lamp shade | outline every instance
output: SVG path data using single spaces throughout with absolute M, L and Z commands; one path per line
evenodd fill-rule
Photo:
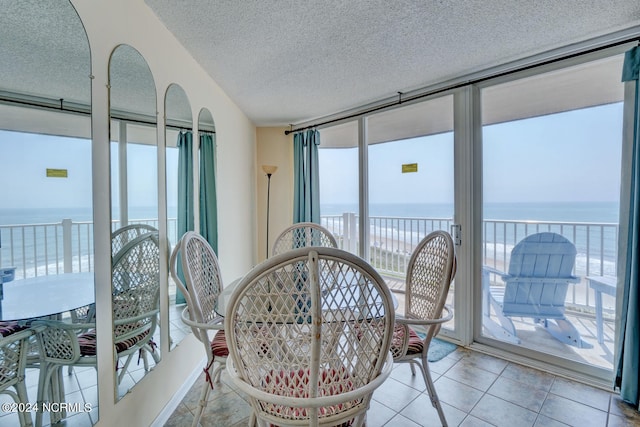
M 273 165 L 262 165 L 262 169 L 265 173 L 269 175 L 274 174 L 277 170 L 278 167 Z

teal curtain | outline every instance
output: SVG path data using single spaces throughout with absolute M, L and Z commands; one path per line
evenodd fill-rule
M 631 161 L 630 176 L 622 178 L 629 181 L 629 195 L 628 212 L 621 212 L 621 229 L 627 224 L 627 232 L 626 236 L 621 235 L 621 239 L 627 237 L 626 258 L 618 273 L 623 288 L 618 292 L 617 310 L 619 322 L 617 326 L 618 331 L 616 339 L 615 387 L 620 387 L 620 395 L 623 400 L 633 405 L 638 409 L 639 404 L 640 360 L 640 286 L 638 265 L 640 256 L 638 245 L 640 236 L 640 113 L 639 109 L 640 95 L 640 47 L 635 47 L 626 53 L 623 67 L 622 82 L 635 81 L 635 105 L 633 119 L 633 141 L 631 151 Z
M 320 197 L 319 174 L 319 155 L 320 135 L 317 130 L 308 130 L 307 151 L 309 174 L 309 187 L 309 221 L 320 224 Z
M 179 132 L 177 144 L 179 154 L 178 161 L 178 201 L 177 224 L 177 233 L 180 238 L 185 232 L 194 230 L 194 203 L 193 162 L 193 137 L 192 132 Z M 185 304 L 186 300 L 183 294 L 178 290 L 176 290 L 176 304 Z M 184 284 L 184 276 L 179 262 L 177 268 L 177 274 Z
M 202 133 L 200 137 L 200 234 L 206 239 L 217 254 L 218 250 L 217 209 L 216 194 L 215 171 L 215 142 L 214 135 Z
M 318 130 L 308 130 L 305 132 L 299 132 L 294 134 L 294 205 L 293 222 L 311 222 L 320 223 L 319 175 L 318 148 L 320 144 L 320 135 Z
M 301 217 L 304 217 L 305 208 L 304 179 L 304 137 L 303 133 L 295 133 L 293 138 L 294 150 L 294 204 L 293 221 L 294 223 L 301 222 Z

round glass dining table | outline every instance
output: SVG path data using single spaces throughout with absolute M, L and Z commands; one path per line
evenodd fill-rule
M 84 273 L 67 273 L 55 275 L 48 275 L 22 279 L 17 279 L 3 283 L 3 297 L 0 301 L 0 320 L 4 321 L 15 320 L 25 320 L 56 315 L 95 303 L 94 280 L 94 272 Z

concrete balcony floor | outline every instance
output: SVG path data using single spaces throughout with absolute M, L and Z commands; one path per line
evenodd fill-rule
M 540 325 L 535 323 L 533 319 L 527 318 L 512 318 L 518 337 L 521 341 L 521 347 L 544 352 L 574 361 L 588 364 L 609 370 L 613 369 L 613 359 L 615 330 L 613 320 L 605 318 L 603 322 L 603 344 L 597 342 L 597 328 L 595 315 L 568 310 L 566 312 L 566 317 L 579 331 L 583 340 L 592 345 L 592 348 L 579 348 L 562 343 L 556 339 Z M 404 280 L 391 277 L 385 277 L 386 282 L 395 294 L 398 301 L 397 313 L 404 313 Z M 453 327 L 453 321 L 450 321 L 447 326 Z M 447 304 L 453 304 L 451 297 Z M 485 330 L 485 334 L 490 337 L 492 336 Z

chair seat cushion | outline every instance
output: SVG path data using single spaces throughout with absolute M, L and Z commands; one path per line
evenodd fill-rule
M 423 352 L 424 348 L 424 344 L 423 339 L 419 337 L 417 333 L 410 327 L 408 327 L 409 333 L 409 340 L 406 355 L 419 354 Z M 403 325 L 396 325 L 394 329 L 394 333 L 392 341 L 392 354 L 396 355 L 399 351 L 398 347 L 401 345 L 404 340 L 405 328 Z
M 214 388 L 210 370 L 216 360 L 216 357 L 222 357 L 226 358 L 229 354 L 229 352 L 226 341 L 224 330 L 219 330 L 215 335 L 210 344 L 211 349 L 213 357 L 204 369 L 205 380 L 210 386 L 212 390 Z
M 276 395 L 299 398 L 309 398 L 309 379 L 310 373 L 307 368 L 294 371 L 286 371 L 282 370 L 277 372 L 272 371 L 263 379 L 263 391 Z M 355 386 L 350 374 L 345 368 L 338 369 L 322 369 L 319 374 L 319 388 L 318 393 L 320 397 L 339 394 L 353 390 Z M 265 411 L 290 419 L 306 419 L 308 409 L 292 407 L 262 402 Z M 319 408 L 319 415 L 323 418 L 343 412 L 361 403 L 361 399 L 346 402 L 331 406 Z M 352 420 L 339 425 L 339 427 L 352 425 Z
M 95 330 L 90 330 L 78 336 L 78 341 L 80 348 L 80 354 L 83 356 L 95 356 L 97 353 L 97 339 Z M 148 330 L 136 336 L 124 341 L 116 343 L 116 352 L 120 353 L 132 347 L 145 338 L 149 334 L 149 330 Z
M 219 330 L 215 335 L 211 342 L 211 349 L 214 356 L 221 357 L 227 357 L 229 354 L 229 350 L 227 346 L 225 334 L 224 330 Z
M 0 323 L 0 335 L 5 337 L 23 330 L 28 328 L 27 326 L 21 325 L 15 321 L 4 321 Z

